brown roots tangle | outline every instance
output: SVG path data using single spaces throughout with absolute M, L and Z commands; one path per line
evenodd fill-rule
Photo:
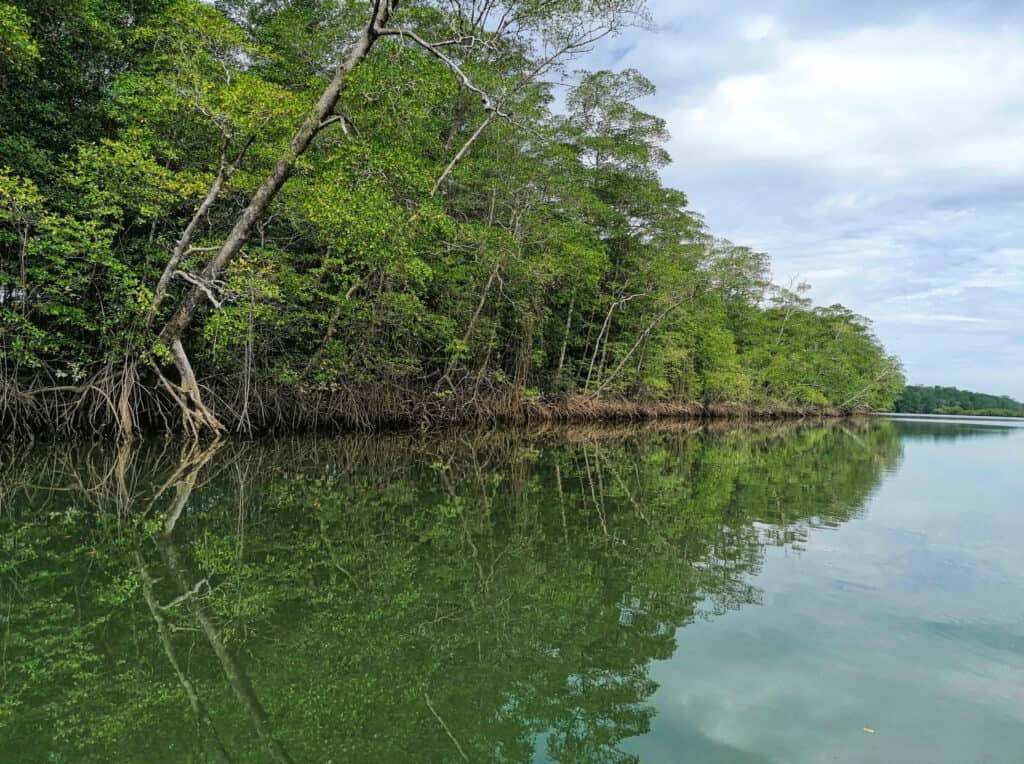
M 105 363 L 77 384 L 66 384 L 56 375 L 40 372 L 27 376 L 0 370 L 0 430 L 6 438 L 33 441 L 39 436 L 70 438 L 110 434 L 129 440 L 141 431 L 140 411 L 154 410 L 151 390 L 147 391 L 140 383 L 138 365 L 129 359 Z
M 612 399 L 572 394 L 544 400 L 530 399 L 510 387 L 482 389 L 472 384 L 455 383 L 449 394 L 438 396 L 433 386 L 411 387 L 396 379 L 362 384 L 337 384 L 327 390 L 280 382 L 265 369 L 249 369 L 198 380 L 179 342 L 171 344 L 174 371 L 165 371 L 152 360 L 142 364 L 132 358 L 103 364 L 78 384 L 67 385 L 49 374 L 20 375 L 8 373 L 0 366 L 0 431 L 5 439 L 17 441 L 102 438 L 126 441 L 143 434 L 183 435 L 191 439 L 217 438 L 232 431 L 243 435 L 338 431 L 376 431 L 464 425 L 487 428 L 503 425 L 547 425 L 722 420 L 808 419 L 846 415 L 857 411 L 778 404 L 704 403 L 690 401 Z

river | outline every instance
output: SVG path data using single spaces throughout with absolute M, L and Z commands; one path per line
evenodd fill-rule
M 868 420 L 749 427 L 676 425 L 309 438 L 194 445 L 166 441 L 121 449 L 92 445 L 2 450 L 0 480 L 0 762 L 727 762 L 731 763 L 902 762 L 1011 764 L 1024 761 L 1024 432 L 1020 422 Z

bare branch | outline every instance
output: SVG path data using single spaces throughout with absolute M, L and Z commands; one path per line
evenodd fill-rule
M 353 122 L 345 115 L 336 114 L 320 123 L 319 129 L 322 130 L 335 123 L 339 123 L 342 131 L 345 135 L 350 135 L 357 132 Z
M 227 300 L 225 299 L 219 299 L 214 295 L 214 290 L 221 291 L 225 288 L 223 282 L 215 280 L 210 281 L 204 280 L 202 277 L 183 271 L 178 270 L 174 272 L 174 276 L 180 278 L 201 290 L 216 309 L 222 309 L 223 305 Z

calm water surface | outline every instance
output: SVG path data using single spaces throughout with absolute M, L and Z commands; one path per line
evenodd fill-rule
M 813 427 L 618 429 L 296 440 L 191 448 L 166 443 L 119 451 L 95 447 L 0 452 L 0 761 L 5 762 L 821 762 L 1024 763 L 1024 427 L 1008 423 L 872 421 Z

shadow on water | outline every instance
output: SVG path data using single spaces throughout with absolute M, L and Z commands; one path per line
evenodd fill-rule
M 885 421 L 844 421 L 825 426 L 779 426 L 711 431 L 692 426 L 387 436 L 195 446 L 167 443 L 117 452 L 96 447 L 5 455 L 0 511 L 0 759 L 7 761 L 530 761 L 539 755 L 561 762 L 634 760 L 618 748 L 622 740 L 648 732 L 654 714 L 649 663 L 673 655 L 678 628 L 761 600 L 753 581 L 769 544 L 800 548 L 812 528 L 837 526 L 858 515 L 884 471 L 893 469 L 902 455 L 897 426 Z

